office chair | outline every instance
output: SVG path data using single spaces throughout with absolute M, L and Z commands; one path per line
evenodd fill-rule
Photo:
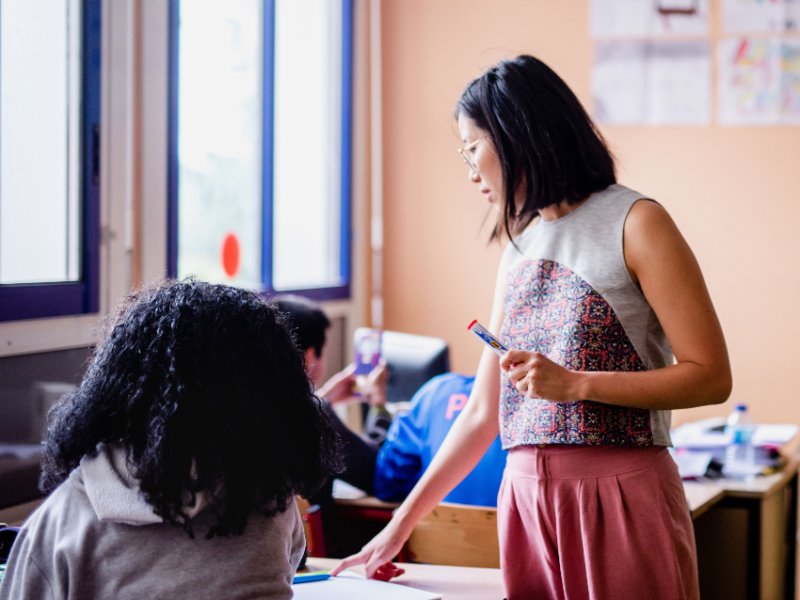
M 450 372 L 449 350 L 447 344 L 443 339 L 391 331 L 383 331 L 381 342 L 381 354 L 387 364 L 388 371 L 387 394 L 387 401 L 391 403 L 410 401 L 413 395 L 429 380 L 434 376 Z

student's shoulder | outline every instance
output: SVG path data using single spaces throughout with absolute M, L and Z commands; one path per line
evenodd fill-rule
M 59 532 L 70 531 L 74 532 L 83 531 L 94 526 L 98 520 L 85 491 L 81 475 L 79 466 L 53 491 L 48 496 L 29 518 L 24 527 L 36 532 L 38 538 Z
M 468 376 L 457 373 L 448 373 L 434 377 L 428 381 L 417 393 L 429 402 L 438 401 L 442 401 L 446 402 L 452 394 L 461 393 L 468 395 L 471 391 L 475 378 L 474 376 Z

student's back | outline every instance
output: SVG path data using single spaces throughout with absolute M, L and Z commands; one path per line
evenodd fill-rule
M 305 542 L 301 520 L 295 505 L 275 517 L 251 516 L 243 535 L 206 539 L 202 533 L 191 538 L 179 527 L 164 523 L 150 511 L 150 519 L 127 508 L 125 519 L 145 518 L 135 523 L 120 521 L 121 516 L 98 515 L 87 494 L 83 470 L 79 467 L 49 497 L 23 528 L 14 545 L 13 569 L 0 586 L 0 599 L 55 598 L 69 600 L 96 598 L 126 600 L 191 598 L 197 600 L 218 600 L 224 598 L 291 598 L 291 577 L 304 552 Z M 215 515 L 208 508 L 192 519 L 192 526 L 199 534 L 214 526 Z M 125 492 L 116 488 L 118 496 Z
M 304 552 L 304 536 L 294 494 L 313 495 L 327 478 L 341 470 L 340 451 L 332 422 L 312 392 L 302 360 L 277 309 L 253 293 L 230 287 L 190 281 L 164 283 L 130 295 L 109 320 L 109 331 L 95 351 L 92 364 L 77 393 L 66 396 L 50 411 L 41 485 L 50 495 L 23 527 L 13 547 L 0 589 L 0 600 L 23 598 L 54 598 L 70 600 L 183 598 L 288 600 L 292 596 L 291 581 Z
M 456 418 L 465 407 L 473 386 L 475 378 L 454 373 L 450 373 L 433 378 L 413 396 L 409 411 L 395 417 L 387 435 L 387 439 L 378 455 L 375 479 L 375 493 L 378 498 L 389 501 L 399 501 L 405 498 L 430 464 Z M 499 436 L 475 468 L 444 500 L 455 503 L 484 506 L 495 506 L 506 460 L 506 452 L 502 450 Z

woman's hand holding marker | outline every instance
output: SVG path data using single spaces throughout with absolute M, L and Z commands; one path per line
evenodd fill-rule
M 500 367 L 507 372 L 510 379 L 515 382 L 516 389 L 530 398 L 536 398 L 552 402 L 571 402 L 585 399 L 580 392 L 581 374 L 567 369 L 559 365 L 540 353 L 512 349 L 501 358 Z
M 539 353 L 520 350 L 509 350 L 475 319 L 467 328 L 501 357 L 500 366 L 509 376 L 518 391 L 530 397 L 555 402 L 570 402 L 584 399 L 579 392 L 578 387 L 580 380 L 580 374 L 564 368 Z

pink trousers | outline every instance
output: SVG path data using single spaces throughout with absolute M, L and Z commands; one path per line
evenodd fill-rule
M 680 477 L 674 462 L 665 447 L 636 448 L 603 446 L 551 445 L 518 447 L 510 450 L 498 502 L 498 521 L 503 577 L 508 600 L 536 599 L 559 600 L 621 600 L 630 599 L 699 600 L 699 592 L 694 532 Z

